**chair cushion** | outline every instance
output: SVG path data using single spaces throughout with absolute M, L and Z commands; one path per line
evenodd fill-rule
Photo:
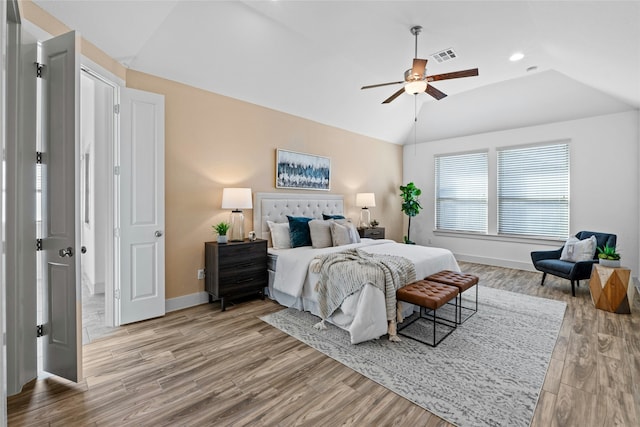
M 573 262 L 588 261 L 593 259 L 596 251 L 597 239 L 593 235 L 583 240 L 581 240 L 574 236 L 569 237 L 565 244 L 561 255 L 560 260 Z
M 547 273 L 565 278 L 569 278 L 569 275 L 575 264 L 574 262 L 565 261 L 554 259 L 548 259 L 544 260 L 541 260 L 536 263 L 535 266 L 539 271 L 547 272 Z

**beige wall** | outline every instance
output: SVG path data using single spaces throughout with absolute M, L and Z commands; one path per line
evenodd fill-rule
M 402 235 L 399 189 L 402 177 L 402 147 L 349 132 L 139 72 L 128 70 L 126 79 L 128 87 L 163 94 L 165 98 L 166 167 L 165 171 L 166 221 L 166 298 L 172 298 L 202 291 L 204 284 L 196 278 L 196 270 L 203 267 L 203 243 L 214 239 L 210 225 L 228 219 L 229 211 L 220 209 L 222 187 L 250 187 L 253 192 L 275 192 L 275 148 L 281 148 L 331 157 L 331 193 L 345 194 L 345 213 L 357 222 L 360 209 L 354 206 L 356 192 L 375 192 L 377 206 L 371 209 L 372 216 L 385 226 L 388 238 L 400 239 Z M 245 232 L 252 229 L 252 211 L 246 211 Z M 290 190 L 277 190 L 284 194 L 294 192 Z
M 346 214 L 357 222 L 360 210 L 354 206 L 356 192 L 375 192 L 377 207 L 371 209 L 372 219 L 377 219 L 386 230 L 387 237 L 400 241 L 402 234 L 402 218 L 398 188 L 402 178 L 402 147 L 212 93 L 125 68 L 88 41 L 82 40 L 82 54 L 124 80 L 129 87 L 165 95 L 165 115 L 166 156 L 165 173 L 166 226 L 166 299 L 204 291 L 204 281 L 197 281 L 196 270 L 204 267 L 203 242 L 213 240 L 211 225 L 227 219 L 229 212 L 220 209 L 222 188 L 228 186 L 252 187 L 253 192 L 275 192 L 275 150 L 281 148 L 330 157 L 332 170 L 331 193 L 345 194 Z M 20 0 L 22 16 L 53 35 L 58 35 L 72 30 L 29 0 Z M 252 229 L 252 211 L 246 211 L 245 231 Z

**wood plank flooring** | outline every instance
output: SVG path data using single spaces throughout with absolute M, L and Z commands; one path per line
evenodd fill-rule
M 258 317 L 282 309 L 272 301 L 251 300 L 219 312 L 219 304 L 204 305 L 169 314 L 165 317 L 122 327 L 108 337 L 97 340 L 84 347 L 84 381 L 76 384 L 54 377 L 33 381 L 21 393 L 8 399 L 9 426 L 175 426 L 225 425 L 278 426 L 304 425 L 313 426 L 374 426 L 414 425 L 432 427 L 451 426 L 444 421 L 368 379 L 261 321 Z M 577 290 L 577 297 L 571 298 L 569 281 L 549 277 L 544 287 L 539 286 L 541 274 L 460 262 L 463 271 L 478 275 L 483 285 L 567 302 L 568 306 L 531 427 L 579 427 L 638 426 L 640 419 L 640 306 L 637 296 L 633 315 L 617 315 L 597 310 L 593 306 L 586 281 Z

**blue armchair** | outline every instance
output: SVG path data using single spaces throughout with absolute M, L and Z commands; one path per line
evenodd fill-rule
M 541 286 L 543 286 L 547 273 L 570 280 L 571 284 L 572 295 L 575 297 L 575 282 L 579 287 L 579 281 L 589 279 L 592 269 L 593 264 L 598 262 L 597 251 L 593 259 L 588 261 L 574 262 L 560 260 L 563 247 L 557 250 L 549 251 L 537 251 L 531 252 L 531 259 L 536 270 L 543 272 Z M 606 245 L 615 247 L 617 238 L 616 234 L 610 234 L 587 231 L 580 231 L 575 235 L 579 240 L 583 240 L 595 235 L 597 242 L 597 247 L 602 247 Z

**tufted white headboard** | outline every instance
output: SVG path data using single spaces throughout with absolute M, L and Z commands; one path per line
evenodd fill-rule
M 330 194 L 306 194 L 284 193 L 255 193 L 253 207 L 253 225 L 257 237 L 269 240 L 270 236 L 267 221 L 278 222 L 288 222 L 287 215 L 296 216 L 311 217 L 321 219 L 323 213 L 329 215 L 344 214 L 344 199 L 343 195 Z

